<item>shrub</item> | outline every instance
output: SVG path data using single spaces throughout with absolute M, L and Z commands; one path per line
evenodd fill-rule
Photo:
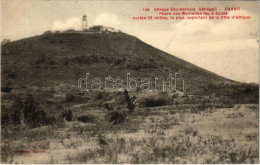
M 48 120 L 45 112 L 44 111 L 39 109 L 39 103 L 35 101 L 33 95 L 29 93 L 27 93 L 26 98 L 24 102 L 24 107 L 23 112 L 26 123 L 27 124 L 32 127 L 38 127 L 43 125 L 47 125 L 48 124 Z
M 125 95 L 124 92 L 120 92 L 122 91 L 116 93 L 116 102 L 119 104 L 125 104 L 126 102 L 124 95 Z
M 76 99 L 75 95 L 71 94 L 72 93 L 67 93 L 65 97 L 65 101 L 68 102 L 72 102 L 76 100 Z
M 125 122 L 126 118 L 124 113 L 123 112 L 115 111 L 111 111 L 113 112 L 109 112 L 107 115 L 107 117 L 109 121 L 110 122 L 114 124 L 119 124 Z
M 2 92 L 6 92 L 7 93 L 11 92 L 12 88 L 11 86 L 4 86 L 6 87 L 2 87 L 1 90 Z
M 34 120 L 31 121 L 33 121 L 33 125 L 31 126 L 35 127 L 38 127 L 43 125 L 47 125 L 49 124 L 46 114 L 43 110 L 38 110 L 33 114 Z
M 56 117 L 54 116 L 48 116 L 47 119 L 48 124 L 52 125 L 56 123 L 57 121 Z
M 29 93 L 27 93 L 24 103 L 20 98 L 16 98 L 12 107 L 12 111 L 7 111 L 9 112 L 3 111 L 4 108 L 2 108 L 2 117 L 1 115 L 2 123 L 3 125 L 12 124 L 17 125 L 15 126 L 22 125 L 22 126 L 25 124 L 30 127 L 38 127 L 44 125 L 48 125 L 50 122 L 44 111 L 39 108 L 39 103 L 35 101 L 33 95 Z
M 72 121 L 73 117 L 73 112 L 71 110 L 67 110 L 63 112 L 62 113 L 62 117 L 63 117 L 68 121 Z
M 104 98 L 103 92 L 98 92 L 95 96 L 95 100 L 100 100 Z
M 6 74 L 7 78 L 13 79 L 17 78 L 17 75 L 15 71 L 13 70 L 6 70 Z
M 167 104 L 169 99 L 166 95 L 160 94 L 156 94 L 158 95 L 152 95 L 146 96 L 142 98 L 139 100 L 139 104 L 144 107 L 151 107 L 162 106 Z
M 125 97 L 125 99 L 127 103 L 127 107 L 130 112 L 133 112 L 135 108 L 134 101 L 136 98 L 135 96 L 131 97 L 129 96 L 131 95 L 129 95 L 127 90 L 124 91 Z
M 123 58 L 116 58 L 114 61 L 115 66 L 116 65 L 119 65 L 125 62 L 126 60 Z
M 109 111 L 113 111 L 114 109 L 113 105 L 110 105 L 106 103 L 104 105 L 106 110 Z
M 1 116 L 1 124 L 2 126 L 10 124 L 12 120 L 11 119 L 10 115 L 7 113 L 2 113 Z
M 95 117 L 92 115 L 83 115 L 79 117 L 78 116 L 78 121 L 85 123 L 92 123 L 94 121 Z
M 205 111 L 206 109 L 206 102 L 207 101 L 203 100 L 198 104 L 198 107 L 197 107 L 199 111 Z
M 233 101 L 229 98 L 224 96 L 219 98 L 219 102 L 221 103 L 221 107 L 224 108 L 233 108 L 234 106 Z
M 23 111 L 26 122 L 30 123 L 31 122 L 36 119 L 34 119 L 34 114 L 35 114 L 37 109 L 39 106 L 40 105 L 36 102 L 35 101 L 32 94 L 31 93 L 27 93 L 26 98 L 24 104 L 24 109 Z
M 17 97 L 13 106 L 14 112 L 12 115 L 12 119 L 14 124 L 17 125 L 21 124 L 21 123 L 23 119 L 23 115 L 22 112 L 23 114 L 24 105 L 22 101 L 18 98 Z

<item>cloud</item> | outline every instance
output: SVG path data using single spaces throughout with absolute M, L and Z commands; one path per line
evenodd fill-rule
M 94 21 L 88 22 L 89 23 L 88 27 L 95 25 L 102 25 L 112 27 L 117 29 L 121 29 L 119 28 L 122 27 L 118 17 L 117 15 L 108 13 L 101 13 L 95 17 Z M 78 18 L 68 18 L 67 20 L 63 21 L 59 20 L 54 22 L 52 29 L 55 30 L 67 30 L 71 28 L 77 30 L 81 30 L 82 26 L 82 20 Z
M 52 29 L 55 30 L 67 30 L 71 28 L 75 30 L 77 30 L 81 29 L 81 20 L 78 18 L 68 18 L 67 20 L 63 21 L 55 21 L 53 26 Z
M 117 15 L 108 13 L 104 13 L 100 14 L 95 18 L 94 23 L 96 25 L 102 25 L 111 27 L 115 28 L 120 29 L 120 21 Z

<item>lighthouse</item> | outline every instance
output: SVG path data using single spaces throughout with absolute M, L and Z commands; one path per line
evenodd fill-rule
M 87 17 L 88 16 L 84 15 L 82 21 L 82 29 L 83 31 L 87 30 Z

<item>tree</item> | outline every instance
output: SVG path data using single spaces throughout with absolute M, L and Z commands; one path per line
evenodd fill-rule
M 13 121 L 14 125 L 18 125 L 23 124 L 24 117 L 23 115 L 23 111 L 24 105 L 22 101 L 18 98 L 17 97 L 13 106 L 14 112 L 12 116 Z
M 31 123 L 32 124 L 35 119 L 34 118 L 35 115 L 34 115 L 37 110 L 37 109 L 39 106 L 39 104 L 35 102 L 35 101 L 32 94 L 31 93 L 27 93 L 26 98 L 24 104 L 24 117 L 27 123 Z
M 48 119 L 45 112 L 44 111 L 39 109 L 39 103 L 35 101 L 33 95 L 31 93 L 27 93 L 26 98 L 24 102 L 24 112 L 23 110 L 25 121 L 26 119 L 26 123 L 33 127 L 37 127 L 39 126 L 48 124 Z

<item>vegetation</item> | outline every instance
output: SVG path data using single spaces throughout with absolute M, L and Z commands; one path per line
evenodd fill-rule
M 107 119 L 110 120 L 108 121 L 114 124 L 119 124 L 125 122 L 126 118 L 126 114 L 122 112 L 118 111 L 111 111 L 113 112 L 109 112 L 107 115 Z
M 167 96 L 164 94 L 150 94 L 148 95 L 143 97 L 139 100 L 139 104 L 143 107 L 153 107 L 162 106 L 168 104 L 169 99 L 168 96 Z
M 238 143 L 234 138 L 225 139 L 221 136 L 201 135 L 198 131 L 191 128 L 187 128 L 169 137 L 165 138 L 157 137 L 153 136 L 147 139 L 145 138 L 138 139 L 128 138 L 129 139 L 121 138 L 113 138 L 104 140 L 104 136 L 102 139 L 103 144 L 109 144 L 106 148 L 87 149 L 76 153 L 67 157 L 69 162 L 90 163 L 96 162 L 99 163 L 111 162 L 116 163 L 126 163 L 124 162 L 140 164 L 151 163 L 202 163 L 202 162 L 210 164 L 219 163 L 254 163 L 254 158 L 256 158 L 259 153 L 252 149 L 253 148 L 245 149 L 244 145 Z M 119 158 L 124 157 L 124 160 Z
M 73 117 L 73 112 L 71 110 L 67 110 L 62 112 L 62 117 L 66 119 L 68 121 L 72 121 Z
M 135 108 L 135 106 L 134 102 L 136 98 L 135 96 L 131 97 L 129 95 L 127 90 L 124 91 L 125 97 L 125 99 L 127 103 L 127 107 L 129 111 L 129 112 L 133 112 Z
M 178 163 L 259 163 L 258 153 L 259 135 L 259 87 L 255 84 L 243 84 L 225 79 L 152 47 L 133 37 L 123 33 L 83 35 L 69 30 L 68 33 L 60 32 L 53 33 L 49 32 L 43 35 L 8 43 L 2 45 L 3 50 L 8 50 L 8 56 L 3 56 L 1 60 L 3 67 L 1 77 L 2 84 L 1 109 L 1 160 L 5 163 L 33 163 L 37 164 L 74 163 L 159 163 L 163 164 Z M 176 71 L 187 80 L 187 84 L 193 84 L 186 91 L 148 92 L 140 90 L 133 92 L 117 92 L 112 90 L 108 83 L 108 92 L 92 92 L 80 91 L 77 87 L 78 79 L 85 76 L 87 71 L 91 71 L 90 76 L 103 78 L 109 75 L 113 77 L 124 77 L 126 72 L 130 73 L 137 80 L 144 77 L 167 77 L 172 70 Z M 26 153 L 15 153 L 14 150 L 38 150 L 40 149 L 47 150 L 49 154 L 43 154 L 39 157 L 31 157 L 28 161 Z
M 16 79 L 17 78 L 17 74 L 14 69 L 9 69 L 5 71 L 6 77 L 9 79 Z
M 76 99 L 75 95 L 71 94 L 72 93 L 67 93 L 65 97 L 65 101 L 67 102 L 71 102 L 76 101 Z
M 95 119 L 96 118 L 92 115 L 83 115 L 79 117 L 78 116 L 78 121 L 85 123 L 92 123 Z
M 40 104 L 34 100 L 34 98 L 32 94 L 31 93 L 27 93 L 26 96 L 25 101 L 23 101 L 19 98 L 16 98 L 12 107 L 12 111 L 8 113 L 4 112 L 2 116 L 2 123 L 5 127 L 8 122 L 9 126 L 11 124 L 18 126 L 26 126 L 24 125 L 31 127 L 39 127 L 39 126 L 51 124 L 53 120 L 46 115 L 45 111 L 40 109 L 39 106 Z
M 1 91 L 3 92 L 7 92 L 7 93 L 11 92 L 12 88 L 12 87 L 8 85 L 6 86 L 1 87 Z

